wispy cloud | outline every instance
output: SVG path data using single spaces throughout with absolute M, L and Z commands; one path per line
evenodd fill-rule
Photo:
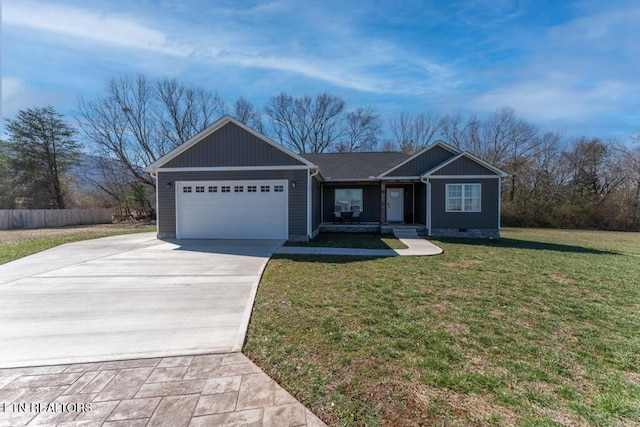
M 532 120 L 546 122 L 569 120 L 582 120 L 602 113 L 603 105 L 611 109 L 612 105 L 619 103 L 626 93 L 640 89 L 640 85 L 632 87 L 625 83 L 613 81 L 607 81 L 596 84 L 591 87 L 578 87 L 558 81 L 547 80 L 545 81 L 531 81 L 503 87 L 484 93 L 473 100 L 472 105 L 482 111 L 490 111 L 499 106 L 508 105 L 513 107 L 519 112 L 524 114 Z
M 400 110 L 488 113 L 506 104 L 515 107 L 518 114 L 541 125 L 562 127 L 566 123 L 593 123 L 613 116 L 626 128 L 640 121 L 640 104 L 638 76 L 640 72 L 640 4 L 636 0 L 549 2 L 542 4 L 529 0 L 418 0 L 399 4 L 391 0 L 301 2 L 296 0 L 146 0 L 142 2 L 123 2 L 63 0 L 5 0 L 3 23 L 6 86 L 28 93 L 68 94 L 69 99 L 100 93 L 105 79 L 119 73 L 143 72 L 152 75 L 169 75 L 197 85 L 219 90 L 223 96 L 252 95 L 258 105 L 280 90 L 297 94 L 330 91 L 347 97 L 350 104 L 362 103 L 379 106 L 384 116 Z M 2 96 L 6 108 L 20 104 L 20 95 L 10 96 Z
M 450 75 L 446 67 L 412 52 L 404 52 L 403 48 L 358 32 L 349 20 L 337 19 L 330 21 L 328 16 L 309 16 L 309 11 L 291 11 L 291 5 L 280 2 L 270 2 L 242 9 L 242 20 L 226 23 L 221 19 L 214 28 L 195 28 L 188 41 L 180 36 L 181 30 L 189 31 L 185 24 L 176 24 L 175 28 L 160 31 L 134 17 L 58 4 L 46 4 L 30 0 L 22 2 L 12 2 L 5 7 L 5 25 L 61 35 L 73 39 L 63 41 L 67 45 L 74 43 L 99 43 L 118 48 L 139 49 L 174 56 L 190 57 L 212 67 L 229 66 L 288 72 L 336 86 L 365 92 L 406 94 L 427 93 L 433 88 L 441 88 L 443 83 Z M 259 27 L 267 14 L 294 15 L 303 20 L 294 26 L 302 29 L 311 26 L 317 29 L 311 50 L 295 44 L 295 38 L 287 37 L 287 29 L 277 30 L 270 26 L 268 36 L 258 37 L 266 31 Z M 219 13 L 237 16 L 241 12 L 222 9 Z M 246 34 L 258 34 L 251 38 Z
M 461 0 L 453 4 L 459 9 L 457 14 L 460 20 L 468 25 L 485 28 L 496 26 L 519 17 L 524 12 L 523 0 Z
M 640 93 L 640 83 L 637 78 L 640 72 L 640 28 L 637 24 L 640 13 L 640 4 L 621 4 L 616 7 L 599 10 L 588 9 L 583 15 L 551 27 L 521 52 L 516 62 L 487 72 L 483 78 L 497 82 L 471 99 L 470 106 L 481 111 L 490 111 L 502 105 L 510 105 L 528 119 L 544 125 L 582 127 L 590 130 L 604 122 L 612 122 L 612 117 L 618 117 L 616 125 L 626 126 L 622 117 L 629 117 L 631 111 L 639 111 L 640 99 L 630 94 Z
M 190 52 L 181 47 L 169 44 L 167 35 L 160 31 L 149 27 L 131 18 L 115 14 L 58 4 L 50 4 L 24 0 L 22 1 L 5 2 L 3 13 L 3 25 L 7 26 L 51 33 L 72 38 L 77 43 L 96 42 L 109 45 L 138 49 L 150 50 L 172 55 L 183 56 Z

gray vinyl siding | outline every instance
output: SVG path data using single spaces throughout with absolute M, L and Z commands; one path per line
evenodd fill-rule
M 434 229 L 453 228 L 457 229 L 461 228 L 474 229 L 498 229 L 499 189 L 499 179 L 495 178 L 489 179 L 431 179 L 431 192 L 432 212 L 431 227 Z M 451 183 L 465 183 L 470 184 L 477 183 L 481 183 L 481 212 L 446 212 L 445 197 L 446 199 L 446 185 Z
M 312 232 L 318 228 L 321 222 L 322 204 L 321 186 L 318 180 L 314 177 L 312 180 L 312 228 Z
M 326 184 L 322 185 L 324 203 L 323 210 L 323 217 L 325 222 L 333 222 L 333 212 L 335 204 L 335 189 L 342 188 L 363 188 L 363 202 L 362 211 L 360 219 L 361 222 L 380 222 L 380 184 L 371 185 L 353 184 L 343 184 L 339 185 L 331 184 Z
M 426 224 L 426 185 L 422 183 L 415 183 L 415 222 L 419 224 Z
M 497 175 L 492 171 L 470 159 L 465 157 L 461 157 L 434 173 L 434 175 Z
M 162 166 L 163 168 L 186 167 L 220 167 L 243 166 L 269 166 L 292 165 L 302 165 L 301 162 L 250 133 L 233 123 L 228 123 Z
M 421 155 L 415 158 L 398 168 L 394 170 L 386 176 L 392 177 L 395 176 L 401 177 L 406 176 L 420 176 L 436 166 L 444 162 L 455 155 L 439 146 L 435 146 Z
M 307 186 L 308 170 L 277 170 L 257 171 L 226 171 L 170 172 L 159 172 L 157 180 L 158 190 L 158 236 L 162 238 L 171 238 L 176 236 L 176 209 L 175 195 L 176 181 L 240 180 L 268 180 L 287 179 L 290 183 L 296 180 L 296 187 L 292 188 L 291 184 L 288 184 L 289 236 L 307 236 Z M 167 183 L 172 183 L 169 189 Z

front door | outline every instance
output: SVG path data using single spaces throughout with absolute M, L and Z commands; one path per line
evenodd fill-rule
M 404 222 L 404 190 L 401 188 L 387 188 L 386 198 L 387 202 L 387 222 Z

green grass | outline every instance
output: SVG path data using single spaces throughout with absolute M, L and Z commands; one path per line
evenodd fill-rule
M 28 230 L 6 230 L 0 231 L 0 265 L 62 244 L 78 241 L 124 234 L 147 232 L 155 231 L 155 226 L 124 224 L 73 227 L 63 227 L 52 229 Z M 20 233 L 18 237 L 10 235 Z
M 407 249 L 406 245 L 391 235 L 385 235 L 369 233 L 321 233 L 309 242 L 287 242 L 286 246 L 332 247 L 368 249 Z
M 438 257 L 358 258 L 351 257 L 281 256 L 270 261 L 261 282 L 244 352 L 268 373 L 330 425 L 597 425 L 640 425 L 640 233 L 515 229 L 504 229 L 501 241 L 433 240 L 446 251 Z

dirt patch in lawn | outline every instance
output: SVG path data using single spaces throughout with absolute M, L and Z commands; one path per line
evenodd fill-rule
M 442 263 L 442 265 L 448 268 L 457 268 L 455 269 L 464 268 L 469 268 L 476 265 L 484 263 L 482 262 L 484 261 L 473 259 L 464 259 L 457 262 L 450 262 Z
M 554 274 L 550 274 L 549 278 L 550 277 L 553 280 L 559 283 L 566 284 L 575 284 L 576 282 L 576 280 L 558 275 Z
M 627 380 L 631 383 L 638 385 L 640 385 L 640 373 L 628 372 L 626 375 Z
M 409 399 L 415 406 L 419 410 L 427 413 L 432 412 L 433 407 L 439 402 L 445 402 L 451 412 L 459 419 L 471 420 L 473 424 L 480 425 L 489 424 L 489 420 L 498 418 L 501 425 L 515 425 L 517 420 L 516 414 L 506 408 L 495 404 L 490 396 L 485 394 L 473 395 L 462 394 L 451 390 L 436 388 L 421 384 L 414 384 L 410 386 L 408 391 Z
M 116 224 L 110 224 L 88 225 L 74 226 L 55 228 L 50 228 L 19 230 L 0 230 L 0 244 L 7 243 L 15 243 L 52 237 L 61 237 L 93 233 L 112 232 L 121 230 L 124 231 L 133 230 L 148 226 L 148 223 L 120 223 Z

